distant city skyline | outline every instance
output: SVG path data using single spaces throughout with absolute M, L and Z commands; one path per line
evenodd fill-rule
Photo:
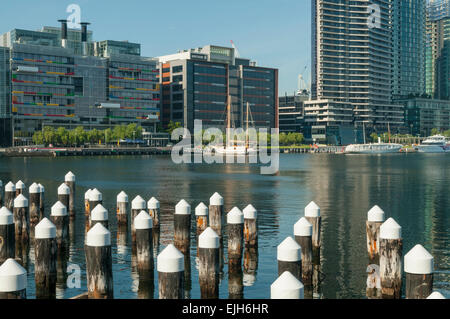
M 5 13 L 0 21 L 0 34 L 15 28 L 39 30 L 44 26 L 59 26 L 58 19 L 66 18 L 71 14 L 66 12 L 67 5 L 76 4 L 81 7 L 81 20 L 90 22 L 89 30 L 93 31 L 93 40 L 124 40 L 141 43 L 141 55 L 154 57 L 171 53 L 178 50 L 200 47 L 209 44 L 232 47 L 230 40 L 233 40 L 241 56 L 253 59 L 260 65 L 280 69 L 279 94 L 283 96 L 285 92 L 291 94 L 297 90 L 298 75 L 307 67 L 303 77 L 310 82 L 310 63 L 311 1 L 280 0 L 275 2 L 266 0 L 241 2 L 236 0 L 231 0 L 223 3 L 200 0 L 194 2 L 172 1 L 168 3 L 132 1 L 117 3 L 109 1 L 65 0 L 50 0 L 37 3 L 33 1 L 20 0 L 20 1 L 4 3 L 2 7 Z

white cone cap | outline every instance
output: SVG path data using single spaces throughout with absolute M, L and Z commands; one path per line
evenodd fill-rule
M 74 174 L 70 171 L 65 175 L 65 182 L 75 182 L 76 178 Z
M 101 201 L 102 199 L 102 195 L 95 187 L 89 194 L 89 201 Z
M 254 205 L 249 204 L 248 206 L 244 208 L 243 212 L 244 216 L 244 219 L 256 219 L 257 217 L 257 210 L 252 206 Z
M 29 193 L 31 194 L 34 193 L 32 194 L 40 193 L 40 188 L 38 184 L 36 183 L 32 183 L 34 184 L 30 185 L 29 189 Z
M 285 271 L 271 286 L 271 299 L 304 299 L 304 285 L 294 276 L 288 271 Z
M 43 218 L 35 227 L 35 238 L 37 239 L 41 239 L 56 238 L 56 227 L 49 219 L 45 218 Z
M 10 192 L 15 192 L 16 189 L 14 184 L 11 181 L 9 182 L 5 185 L 5 191 Z
M 320 217 L 320 207 L 313 201 L 312 201 L 305 207 L 304 212 L 305 217 Z
M 101 204 L 98 204 L 91 212 L 91 220 L 94 221 L 107 221 L 108 219 L 108 212 L 106 208 Z
M 70 195 L 70 188 L 64 183 L 62 184 L 58 187 L 58 195 Z
M 277 260 L 281 261 L 290 262 L 296 262 L 300 260 L 301 260 L 301 247 L 293 238 L 289 236 L 277 247 Z
M 215 231 L 210 227 L 207 227 L 199 236 L 199 248 L 205 248 L 214 249 L 219 248 L 220 244 L 219 239 L 219 237 Z
M 439 292 L 436 291 L 434 292 L 427 297 L 426 299 L 447 299 Z
M 14 200 L 14 207 L 17 208 L 21 208 L 28 207 L 28 201 L 26 197 L 23 194 L 19 194 Z
M 14 223 L 13 216 L 13 215 L 9 209 L 4 206 L 1 208 L 0 209 L 0 225 L 9 225 Z
M 38 184 L 40 188 L 40 192 L 43 193 L 45 192 L 45 187 L 40 183 Z
M 117 196 L 117 202 L 120 203 L 128 203 L 128 195 L 123 191 L 121 191 Z
M 312 236 L 313 228 L 312 224 L 304 217 L 302 217 L 294 226 L 294 235 L 296 236 L 300 236 L 307 237 Z
M 385 220 L 385 214 L 383 210 L 377 205 L 373 206 L 368 212 L 368 221 L 371 222 L 384 222 Z
M 106 228 L 100 223 L 96 223 L 88 232 L 86 238 L 86 245 L 92 247 L 102 247 L 111 245 L 111 236 L 110 231 Z
M 85 192 L 84 197 L 84 199 L 87 200 L 89 200 L 90 196 L 90 194 L 92 191 L 93 190 L 89 189 Z
M 178 203 L 175 207 L 175 214 L 186 215 L 192 214 L 191 213 L 191 206 L 183 199 L 178 202 Z
M 25 189 L 25 184 L 20 180 L 16 183 L 15 188 L 16 186 L 16 190 L 19 189 Z
M 235 207 L 227 214 L 227 223 L 230 224 L 243 224 L 244 222 L 244 216 L 242 212 L 239 208 Z
M 224 205 L 224 200 L 222 196 L 219 193 L 215 192 L 210 198 L 210 205 L 219 206 Z
M 147 208 L 150 209 L 159 209 L 160 207 L 160 202 L 154 197 L 152 197 L 147 203 Z
M 200 204 L 196 206 L 195 211 L 195 215 L 198 216 L 208 216 L 209 212 L 209 210 L 207 206 L 202 202 Z
M 51 211 L 51 216 L 67 216 L 67 207 L 59 201 L 52 206 Z
M 412 274 L 432 274 L 434 270 L 434 258 L 421 244 L 417 245 L 406 254 L 404 258 L 404 272 Z
M 142 210 L 146 209 L 146 203 L 144 199 L 139 195 L 132 200 L 132 209 L 135 210 Z
M 135 229 L 152 229 L 153 225 L 153 221 L 151 217 L 146 211 L 143 210 L 135 217 L 134 222 Z
M 27 283 L 27 273 L 25 269 L 18 263 L 13 259 L 9 257 L 0 267 L 0 292 L 13 292 L 20 291 L 26 289 Z
M 169 244 L 157 257 L 157 271 L 166 273 L 179 272 L 184 271 L 184 256 L 173 244 Z
M 380 227 L 380 238 L 387 239 L 401 239 L 402 233 L 402 229 L 400 225 L 392 218 L 390 218 L 384 222 Z

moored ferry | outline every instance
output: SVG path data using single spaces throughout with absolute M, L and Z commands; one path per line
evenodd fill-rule
M 416 146 L 415 148 L 418 152 L 425 153 L 445 153 L 450 152 L 450 141 L 447 140 L 444 136 L 440 135 L 433 135 L 435 136 L 431 136 L 424 140 L 421 144 Z

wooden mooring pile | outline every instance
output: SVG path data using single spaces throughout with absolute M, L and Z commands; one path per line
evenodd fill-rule
M 194 219 L 190 204 L 182 198 L 174 208 L 174 240 L 158 254 L 160 223 L 160 203 L 154 196 L 147 202 L 140 196 L 136 196 L 129 205 L 128 195 L 123 191 L 117 195 L 115 216 L 119 230 L 126 233 L 130 224 L 131 231 L 133 260 L 139 275 L 138 298 L 153 298 L 155 263 L 158 279 L 158 294 L 160 299 L 186 299 L 189 294 L 191 271 L 190 259 L 191 229 L 196 226 L 197 242 L 197 260 L 201 299 L 219 299 L 219 285 L 224 263 L 228 263 L 228 293 L 230 300 L 243 298 L 244 272 L 251 278 L 257 266 L 258 243 L 257 210 L 250 204 L 242 211 L 236 206 L 225 215 L 223 197 L 216 192 L 209 198 L 209 207 L 201 202 L 195 209 Z M 76 176 L 69 171 L 57 191 L 58 200 L 51 208 L 50 216 L 46 218 L 44 203 L 45 188 L 41 184 L 33 183 L 29 188 L 29 199 L 24 196 L 25 186 L 23 182 L 0 184 L 0 299 L 23 299 L 27 297 L 27 256 L 30 245 L 34 246 L 34 274 L 37 299 L 55 299 L 57 283 L 64 283 L 67 278 L 66 269 L 70 243 L 71 219 L 76 218 L 75 192 Z M 403 296 L 402 287 L 403 271 L 406 278 L 406 290 L 404 294 L 407 299 L 435 299 L 444 298 L 440 293 L 432 291 L 433 285 L 434 259 L 423 246 L 417 245 L 403 256 L 403 243 L 400 226 L 392 217 L 385 221 L 385 213 L 376 205 L 368 213 L 366 227 L 369 262 L 367 284 L 367 298 L 399 299 Z M 270 298 L 275 299 L 292 299 L 317 298 L 320 294 L 321 211 L 318 205 L 312 202 L 304 208 L 304 214 L 293 227 L 293 237 L 289 236 L 277 246 L 278 277 L 270 287 Z M 103 194 L 97 189 L 88 189 L 84 197 L 85 239 L 84 247 L 86 264 L 87 292 L 72 299 L 114 299 L 110 224 L 109 212 L 103 205 Z M 227 261 L 224 256 L 224 234 L 227 239 Z

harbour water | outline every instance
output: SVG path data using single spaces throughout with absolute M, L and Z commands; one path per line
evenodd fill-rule
M 61 157 L 57 158 L 0 158 L 0 178 L 5 185 L 10 179 L 14 183 L 21 179 L 28 186 L 33 182 L 39 182 L 45 186 L 46 216 L 57 199 L 57 188 L 64 180 L 64 176 L 70 169 L 76 176 L 76 202 L 78 216 L 75 220 L 68 264 L 78 264 L 81 269 L 81 288 L 58 289 L 58 298 L 70 298 L 86 291 L 84 240 L 85 235 L 84 194 L 87 189 L 96 187 L 102 192 L 104 205 L 109 211 L 112 236 L 114 291 L 115 298 L 138 298 L 138 275 L 132 268 L 131 241 L 129 231 L 125 242 L 118 232 L 115 219 L 116 195 L 123 190 L 127 193 L 130 201 L 138 194 L 148 201 L 153 195 L 161 202 L 161 227 L 159 252 L 173 240 L 173 208 L 179 200 L 184 199 L 190 203 L 193 211 L 202 200 L 208 206 L 210 196 L 217 191 L 224 197 L 226 213 L 235 206 L 242 209 L 250 203 L 258 209 L 259 245 L 256 275 L 244 274 L 244 298 L 270 298 L 270 284 L 277 278 L 276 246 L 288 236 L 293 236 L 293 225 L 303 214 L 304 207 L 313 199 L 321 208 L 322 222 L 321 277 L 321 298 L 365 298 L 368 259 L 366 249 L 365 224 L 368 209 L 377 204 L 386 212 L 386 218 L 393 217 L 402 227 L 404 254 L 417 244 L 421 244 L 434 256 L 435 266 L 434 288 L 450 297 L 450 156 L 440 154 L 343 155 L 327 154 L 280 154 L 280 174 L 276 176 L 260 175 L 260 168 L 254 164 L 174 164 L 168 156 Z M 191 288 L 185 294 L 191 298 L 201 298 L 195 259 L 196 253 L 195 229 L 193 229 L 191 248 Z M 34 298 L 33 251 L 31 246 L 29 256 L 27 298 Z M 228 298 L 227 267 L 225 263 L 220 286 L 220 298 Z M 155 269 L 154 298 L 158 297 L 157 274 Z

